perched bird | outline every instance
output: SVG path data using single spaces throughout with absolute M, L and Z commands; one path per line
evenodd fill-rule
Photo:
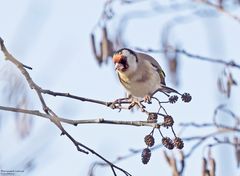
M 172 88 L 166 87 L 165 80 L 165 74 L 158 62 L 154 58 L 149 55 L 142 53 L 137 52 L 127 48 L 123 48 L 115 52 L 113 56 L 113 61 L 115 65 L 115 69 L 118 75 L 120 81 L 126 90 L 129 96 L 140 98 L 144 98 L 145 101 L 149 102 L 152 94 L 157 90 L 159 90 L 165 93 L 170 93 L 174 91 Z

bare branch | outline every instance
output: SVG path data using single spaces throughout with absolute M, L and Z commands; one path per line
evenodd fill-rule
M 165 151 L 163 152 L 165 159 L 170 167 L 171 167 L 172 171 L 172 175 L 174 176 L 178 176 L 182 175 L 184 169 L 185 163 L 184 159 L 184 155 L 182 151 L 180 151 L 181 158 L 180 159 L 180 170 L 178 170 L 177 163 L 177 161 L 175 157 L 174 156 L 173 154 L 171 157 L 167 154 L 167 152 Z
M 207 162 L 206 158 L 203 158 L 202 161 L 202 176 L 210 176 L 209 171 L 207 168 Z
M 206 61 L 214 63 L 222 64 L 228 66 L 240 69 L 240 64 L 235 63 L 233 60 L 228 61 L 224 61 L 228 59 L 218 59 L 202 56 L 195 54 L 193 54 L 183 49 L 177 49 L 172 46 L 168 46 L 167 49 L 167 50 L 171 50 L 183 55 L 184 55 L 190 58 L 200 60 Z M 137 47 L 135 47 L 135 49 L 143 52 L 159 53 L 163 53 L 166 51 L 163 49 L 154 49 L 148 48 L 150 49 L 144 49 Z
M 76 126 L 80 124 L 104 124 L 121 125 L 138 126 L 146 126 L 155 128 L 159 128 L 165 125 L 162 123 L 153 123 L 149 121 L 126 121 L 110 120 L 106 120 L 103 118 L 92 119 L 78 120 L 74 120 L 58 117 L 59 121 L 65 123 Z M 51 119 L 51 115 L 43 113 L 37 110 L 29 110 L 17 108 L 11 107 L 0 106 L 0 110 L 15 112 L 23 113 L 41 117 L 49 119 L 50 117 Z
M 184 141 L 190 141 L 197 140 L 197 142 L 191 147 L 190 151 L 186 154 L 185 153 L 185 158 L 186 158 L 190 157 L 193 152 L 203 143 L 208 139 L 212 137 L 214 137 L 223 133 L 227 133 L 232 132 L 232 130 L 224 129 L 220 130 L 218 130 L 214 132 L 208 134 L 204 136 L 195 136 L 183 138 Z
M 227 61 L 229 62 L 220 59 L 216 59 L 202 56 L 193 54 L 190 53 L 185 50 L 181 49 L 176 49 L 176 52 L 187 56 L 190 58 L 197 59 L 210 62 L 215 63 L 222 64 L 228 66 L 234 67 L 240 69 L 240 65 L 236 63 L 233 61 Z
M 54 96 L 59 96 L 66 97 L 78 100 L 85 102 L 89 102 L 98 104 L 106 106 L 110 106 L 113 102 L 108 102 L 92 99 L 86 98 L 70 94 L 71 93 L 66 93 L 56 92 L 49 90 L 42 89 L 42 91 L 41 89 L 42 93 L 47 94 Z M 125 102 L 120 102 L 123 103 Z
M 61 135 L 66 135 L 73 143 L 76 147 L 78 151 L 83 153 L 88 154 L 88 151 L 95 155 L 108 164 L 112 169 L 114 175 L 116 175 L 116 173 L 114 169 L 116 169 L 122 172 L 127 176 L 131 176 L 132 175 L 123 169 L 115 165 L 96 152 L 92 149 L 81 143 L 75 140 L 63 127 L 61 123 L 61 120 L 65 120 L 60 118 L 47 106 L 45 101 L 42 95 L 42 90 L 32 79 L 26 69 L 26 65 L 25 65 L 20 62 L 9 53 L 6 48 L 4 44 L 4 42 L 2 38 L 0 38 L 0 46 L 3 53 L 5 55 L 5 59 L 13 63 L 21 72 L 25 78 L 31 89 L 34 89 L 37 94 L 40 101 L 44 110 L 45 114 L 41 113 L 38 111 L 33 111 L 20 109 L 8 107 L 5 107 L 1 106 L 0 109 L 2 110 L 18 112 L 26 113 L 39 116 L 50 119 L 61 131 Z M 67 119 L 65 122 L 69 122 Z M 81 147 L 85 149 L 83 149 L 79 148 Z
M 194 127 L 198 128 L 209 127 L 216 127 L 220 129 L 223 129 L 236 132 L 240 132 L 240 129 L 238 128 L 225 125 L 221 124 L 210 123 L 206 123 L 198 124 L 194 122 L 191 122 L 187 123 L 180 123 L 179 125 L 183 127 Z
M 111 162 L 115 164 L 120 162 L 121 161 L 125 160 L 137 155 L 142 152 L 142 149 L 129 149 L 129 153 L 125 155 L 121 156 L 119 156 L 113 161 Z M 89 176 L 93 175 L 94 171 L 95 168 L 99 166 L 102 167 L 104 167 L 109 166 L 105 163 L 101 162 L 94 162 L 94 164 L 93 162 L 89 168 L 89 172 L 88 174 Z M 161 145 L 157 145 L 153 147 L 152 146 L 151 151 L 153 151 L 158 149 L 163 146 Z
M 210 171 L 210 176 L 215 176 L 216 174 L 216 164 L 215 159 L 211 157 L 209 160 L 211 161 L 209 161 L 210 163 L 211 168 Z
M 219 12 L 230 17 L 240 23 L 240 17 L 237 16 L 232 14 L 229 12 L 228 12 L 223 8 L 222 7 L 222 6 L 217 5 L 207 0 L 196 0 L 194 1 L 198 2 L 208 5 L 208 6 L 213 8 L 217 10 Z

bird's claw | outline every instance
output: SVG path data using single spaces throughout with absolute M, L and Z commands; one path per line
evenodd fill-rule
M 129 105 L 128 109 L 132 109 L 136 104 L 144 113 L 146 107 L 139 101 L 137 100 L 132 100 L 131 104 Z
M 144 98 L 144 102 L 149 104 L 153 103 L 151 101 L 151 96 L 150 95 L 146 95 Z
M 128 98 L 121 98 L 117 99 L 115 101 L 111 102 L 110 102 L 108 106 L 112 108 L 113 109 L 119 109 L 121 111 L 122 106 L 121 105 L 123 101 L 126 101 L 130 99 Z

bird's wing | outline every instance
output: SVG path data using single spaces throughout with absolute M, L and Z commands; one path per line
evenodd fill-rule
M 158 62 L 152 57 L 146 54 L 142 53 L 136 53 L 138 58 L 142 58 L 147 60 L 151 63 L 158 73 L 160 77 L 160 83 L 164 85 L 166 85 L 165 80 L 165 74 Z

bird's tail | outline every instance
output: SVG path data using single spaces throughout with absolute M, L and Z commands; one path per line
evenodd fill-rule
M 175 93 L 181 95 L 179 92 L 174 89 L 169 87 L 165 85 L 161 85 L 161 88 L 159 90 L 160 92 L 167 93 Z

